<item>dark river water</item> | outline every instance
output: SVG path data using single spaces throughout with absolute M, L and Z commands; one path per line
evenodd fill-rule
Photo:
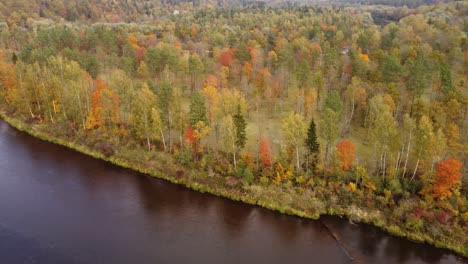
M 110 264 L 125 263 L 268 263 L 351 263 L 350 256 L 358 263 L 461 263 L 465 261 L 447 251 L 389 236 L 375 228 L 365 225 L 355 225 L 335 217 L 324 217 L 321 221 L 312 221 L 278 214 L 264 209 L 198 193 L 170 183 L 117 167 L 72 151 L 37 139 L 15 130 L 0 120 L 0 264 L 33 263 L 49 264 L 98 263 Z M 342 244 L 337 243 L 325 228 L 324 223 L 342 240 Z

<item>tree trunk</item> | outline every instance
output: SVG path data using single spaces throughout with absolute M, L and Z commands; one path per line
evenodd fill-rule
M 327 141 L 327 143 L 325 149 L 325 164 L 328 165 L 328 157 L 330 142 Z
M 413 109 L 415 97 L 413 95 L 412 97 L 410 109 L 410 117 L 414 116 L 413 115 Z
M 50 106 L 47 106 L 49 104 L 46 104 L 46 108 L 47 111 L 49 115 L 49 117 L 52 123 L 55 123 Z M 86 120 L 83 120 L 83 129 L 86 129 Z M 44 83 L 42 81 L 43 89 L 46 90 L 45 87 Z
M 397 159 L 395 165 L 395 171 L 397 171 L 399 167 L 399 164 L 401 155 L 401 151 L 399 151 L 398 154 Z
M 179 132 L 179 134 L 180 146 L 183 148 L 184 147 L 183 136 L 182 132 Z
M 237 168 L 236 154 L 236 150 L 233 151 L 233 156 L 234 168 Z
M 148 151 L 151 151 L 151 144 L 149 138 L 147 138 L 147 141 Z
M 34 93 L 35 100 L 38 107 L 38 110 L 41 111 L 41 105 L 39 99 L 39 97 L 37 91 L 37 85 L 35 81 L 33 81 Z
M 297 168 L 299 171 L 300 167 L 299 152 L 299 146 L 296 145 L 296 152 L 297 164 Z
M 5 102 L 9 105 L 10 103 L 8 99 L 8 95 L 6 94 L 8 94 L 6 88 L 2 85 L 0 85 L 0 88 L 1 86 L 3 91 Z
M 170 110 L 169 113 L 169 152 L 172 153 L 173 146 L 172 131 L 172 114 Z M 165 150 L 166 152 L 166 148 L 165 146 Z M 164 136 L 163 139 L 164 141 Z
M 162 130 L 163 129 L 160 129 L 160 133 L 163 141 L 164 151 L 168 150 L 167 149 L 165 139 L 164 134 Z
M 27 102 L 26 101 L 27 106 L 32 118 L 36 117 L 35 116 L 33 112 L 27 97 L 25 92 L 24 89 L 22 79 L 22 75 L 23 74 L 19 73 L 19 79 L 20 77 L 19 84 L 20 82 L 21 91 L 22 91 Z
M 418 167 L 419 163 L 419 159 L 418 159 L 416 164 L 415 169 L 413 173 L 412 178 L 411 177 L 410 182 L 413 180 L 416 174 Z
M 380 165 L 380 167 L 379 165 L 381 172 L 382 170 L 382 173 L 384 173 L 383 166 L 383 160 L 384 152 L 382 152 L 380 156 L 380 163 L 379 161 Z M 382 174 L 382 177 L 384 177 L 383 174 Z
M 402 178 L 404 178 L 406 173 L 408 161 L 409 155 L 409 153 L 411 142 L 412 133 L 410 133 L 410 137 L 409 137 L 407 149 L 405 162 L 404 169 L 402 176 Z
M 384 153 L 383 164 L 383 178 L 387 177 L 386 176 L 386 152 Z

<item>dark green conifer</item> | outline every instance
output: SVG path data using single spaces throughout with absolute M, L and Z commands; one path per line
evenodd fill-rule
M 233 120 L 236 128 L 236 143 L 237 147 L 239 150 L 244 148 L 245 146 L 247 137 L 246 136 L 246 124 L 247 126 L 245 119 L 241 111 L 240 105 L 238 105 L 237 113 L 233 116 Z

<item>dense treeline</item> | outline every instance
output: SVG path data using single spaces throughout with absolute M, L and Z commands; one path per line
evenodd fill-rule
M 5 0 L 0 3 L 0 17 L 7 21 L 11 25 L 17 25 L 28 26 L 28 20 L 35 19 L 46 18 L 58 21 L 63 19 L 69 21 L 94 22 L 134 22 L 155 19 L 170 14 L 172 10 L 181 8 L 184 10 L 191 10 L 199 6 L 200 1 L 162 0 L 134 0 L 130 1 L 126 0 L 29 0 Z M 204 1 L 207 7 L 215 7 L 215 1 Z
M 313 208 L 316 212 L 344 210 L 357 207 L 357 218 L 376 217 L 370 221 L 389 226 L 396 233 L 412 232 L 412 239 L 434 241 L 462 252 L 467 250 L 468 205 L 466 194 L 462 190 L 462 173 L 466 178 L 466 148 L 467 72 L 466 3 L 459 2 L 420 8 L 396 23 L 380 26 L 374 24 L 368 12 L 350 11 L 328 7 L 276 9 L 222 10 L 202 10 L 143 24 L 58 24 L 51 26 L 37 26 L 31 31 L 12 25 L 3 28 L 0 35 L 0 46 L 3 50 L 0 73 L 2 107 L 10 115 L 21 118 L 35 128 L 86 145 L 107 155 L 148 162 L 161 153 L 187 168 L 204 171 L 206 179 L 249 193 L 255 197 L 268 196 L 280 204 L 300 202 L 290 198 L 302 195 L 300 208 Z M 385 213 L 366 214 L 361 210 L 380 211 Z
M 454 0 L 339 0 L 340 2 L 349 3 L 361 4 L 368 5 L 379 5 L 400 6 L 406 6 L 410 8 L 419 7 L 417 6 L 426 5 L 431 5 L 441 3 L 450 2 Z
M 96 22 L 109 22 L 113 23 L 122 22 L 138 22 L 164 18 L 172 14 L 178 14 L 201 9 L 230 8 L 260 8 L 268 6 L 294 6 L 308 4 L 316 2 L 318 0 L 273 0 L 269 1 L 251 0 L 130 0 L 25 0 L 3 0 L 0 4 L 0 19 L 7 21 L 9 25 L 17 25 L 26 26 L 35 19 L 46 18 L 56 21 L 67 20 L 65 21 Z

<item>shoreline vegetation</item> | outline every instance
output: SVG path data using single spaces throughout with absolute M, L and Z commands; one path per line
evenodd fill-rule
M 230 184 L 221 177 L 209 176 L 206 172 L 193 168 L 178 165 L 176 170 L 163 168 L 149 162 L 126 159 L 118 155 L 116 150 L 113 156 L 107 156 L 101 152 L 75 142 L 66 140 L 62 137 L 45 132 L 38 126 L 30 125 L 23 121 L 7 114 L 4 109 L 0 109 L 0 118 L 16 129 L 37 138 L 113 164 L 123 168 L 128 169 L 176 184 L 182 185 L 197 192 L 206 193 L 251 205 L 257 206 L 283 214 L 300 217 L 312 220 L 319 220 L 321 215 L 330 215 L 348 219 L 353 221 L 372 225 L 394 236 L 406 238 L 413 242 L 426 243 L 439 248 L 450 250 L 463 257 L 468 257 L 468 246 L 465 241 L 444 237 L 444 241 L 435 240 L 428 233 L 409 231 L 402 227 L 388 223 L 387 215 L 379 210 L 370 210 L 353 205 L 331 205 L 324 200 L 320 200 L 312 197 L 313 203 L 303 206 L 297 206 L 293 201 L 301 200 L 304 191 L 298 191 L 293 187 L 289 187 L 285 190 L 280 191 L 279 194 L 286 192 L 291 196 L 288 202 L 282 202 L 281 198 L 271 200 L 271 195 L 258 195 L 256 188 L 262 188 L 270 194 L 284 188 L 272 186 L 264 187 L 258 185 L 244 186 L 237 186 Z M 174 159 L 170 154 L 160 152 L 156 153 L 173 163 Z

